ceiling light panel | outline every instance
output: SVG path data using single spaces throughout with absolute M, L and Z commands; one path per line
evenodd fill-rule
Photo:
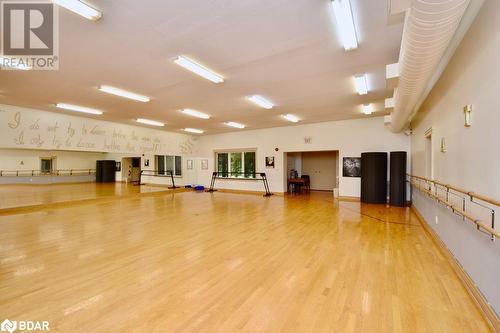
M 245 125 L 235 122 L 225 122 L 224 124 L 228 126 L 241 129 L 245 128 Z
M 59 108 L 76 112 L 86 113 L 91 114 L 98 115 L 102 115 L 103 113 L 102 111 L 86 107 L 71 104 L 63 103 L 57 103 L 55 107 Z
M 215 83 L 220 83 L 224 82 L 224 78 L 220 75 L 199 64 L 192 60 L 184 56 L 179 56 L 173 61 L 178 65 L 202 77 Z
M 146 96 L 138 94 L 124 90 L 114 87 L 105 85 L 101 85 L 98 89 L 103 92 L 121 97 L 127 98 L 130 99 L 141 102 L 149 102 L 150 98 Z
M 290 114 L 286 114 L 282 116 L 282 117 L 288 121 L 296 123 L 300 121 L 300 120 L 297 116 Z
M 193 133 L 200 134 L 204 133 L 204 131 L 199 129 L 191 128 L 185 128 L 184 131 L 187 132 Z
M 138 118 L 136 121 L 138 123 L 154 126 L 161 127 L 163 127 L 165 124 L 161 122 L 147 119 L 142 118 Z
M 367 76 L 366 74 L 361 74 L 363 75 L 358 75 L 354 76 L 354 80 L 357 92 L 360 95 L 364 95 L 368 93 Z
M 204 119 L 210 119 L 210 117 L 209 115 L 199 111 L 190 109 L 182 109 L 181 111 L 182 113 L 190 116 L 199 118 Z
M 261 96 L 257 95 L 250 95 L 252 96 L 248 96 L 247 99 L 259 106 L 265 109 L 271 109 L 274 107 L 273 103 Z
M 364 114 L 369 115 L 373 113 L 374 112 L 374 108 L 372 104 L 364 104 L 363 106 L 362 104 L 362 109 Z
M 94 8 L 80 1 L 76 0 L 53 0 L 54 3 L 71 11 L 85 18 L 90 20 L 95 21 L 99 20 L 102 16 L 102 12 L 101 12 Z
M 349 0 L 332 0 L 331 3 L 334 14 L 337 27 L 343 46 L 346 51 L 353 50 L 358 48 L 358 44 L 353 16 Z

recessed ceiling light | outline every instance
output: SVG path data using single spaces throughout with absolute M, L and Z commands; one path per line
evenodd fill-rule
M 362 109 L 364 114 L 369 115 L 373 113 L 374 112 L 374 108 L 372 104 L 364 104 L 363 106 L 362 104 Z
M 200 134 L 204 133 L 204 131 L 199 129 L 189 128 L 185 128 L 184 131 L 187 132 Z
M 364 95 L 368 93 L 367 78 L 366 74 L 361 74 L 363 75 L 358 75 L 354 76 L 354 78 L 356 89 L 359 95 Z
M 283 118 L 291 122 L 295 122 L 294 123 L 301 121 L 300 120 L 297 116 L 290 114 L 289 114 L 282 115 Z
M 85 113 L 97 115 L 102 115 L 103 113 L 102 111 L 94 109 L 81 106 L 64 103 L 58 103 L 57 102 L 56 107 L 72 111 Z
M 231 121 L 229 122 L 225 122 L 224 124 L 228 126 L 241 129 L 245 128 L 245 125 L 235 122 L 231 122 Z
M 224 82 L 223 77 L 210 70 L 188 58 L 184 56 L 178 56 L 173 62 L 184 68 L 215 83 L 220 83 Z
M 202 112 L 190 109 L 182 109 L 181 112 L 187 115 L 203 119 L 209 119 L 210 117 L 209 115 Z
M 269 101 L 263 97 L 258 95 L 252 95 L 247 97 L 247 99 L 251 101 L 261 107 L 267 109 L 272 109 L 274 105 Z
M 99 20 L 102 16 L 102 12 L 101 12 L 90 6 L 80 1 L 76 0 L 53 0 L 54 3 L 63 7 L 90 20 L 95 21 Z
M 130 99 L 142 102 L 149 102 L 150 98 L 146 96 L 134 93 L 124 90 L 110 86 L 105 85 L 101 85 L 98 89 L 103 92 Z
M 135 121 L 138 123 L 140 123 L 148 125 L 156 126 L 160 127 L 164 126 L 164 123 L 157 121 L 147 119 L 139 118 Z
M 358 43 L 356 33 L 352 12 L 350 2 L 349 0 L 332 0 L 331 4 L 333 9 L 337 25 L 344 49 L 347 51 L 355 49 L 358 47 Z

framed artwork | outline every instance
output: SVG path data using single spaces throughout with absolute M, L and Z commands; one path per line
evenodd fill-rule
M 193 160 L 187 160 L 187 169 L 189 170 L 193 169 Z
M 149 167 L 149 159 L 145 159 L 144 164 L 145 167 Z
M 207 170 L 208 168 L 208 159 L 204 159 L 202 160 L 201 161 L 201 169 L 203 170 Z
M 267 156 L 265 159 L 265 164 L 266 168 L 274 168 L 275 166 L 274 156 Z
M 116 162 L 115 172 L 116 171 L 118 172 L 121 171 L 121 162 L 117 161 L 119 162 Z
M 343 160 L 343 177 L 361 177 L 361 158 L 357 157 L 344 157 Z

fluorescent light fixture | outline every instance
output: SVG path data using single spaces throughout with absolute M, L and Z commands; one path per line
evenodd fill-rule
M 184 131 L 187 132 L 193 133 L 200 134 L 204 133 L 204 131 L 199 129 L 189 128 L 185 128 Z
M 187 115 L 203 119 L 209 119 L 210 117 L 209 115 L 202 112 L 190 109 L 182 109 L 181 112 Z
M 229 122 L 225 122 L 224 124 L 228 126 L 241 129 L 245 128 L 245 125 L 235 122 L 231 122 L 231 121 Z
M 117 88 L 110 86 L 105 85 L 101 85 L 98 89 L 103 92 L 130 99 L 142 102 L 149 102 L 150 98 L 146 96 L 134 93 Z
M 358 43 L 356 33 L 352 12 L 350 2 L 349 0 L 333 0 L 331 2 L 340 36 L 345 50 L 347 51 L 355 49 L 358 47 Z
M 102 12 L 101 12 L 81 1 L 75 0 L 53 0 L 53 4 L 54 3 L 65 8 L 69 10 L 90 20 L 95 21 L 99 20 L 102 16 Z
M 385 101 L 385 108 L 387 109 L 394 108 L 395 103 L 394 98 L 386 98 Z
M 284 114 L 286 115 L 281 116 L 285 119 L 291 122 L 295 122 L 294 123 L 301 121 L 300 120 L 297 116 L 290 114 Z
M 184 56 L 179 56 L 173 61 L 178 65 L 186 69 L 215 83 L 220 83 L 224 82 L 223 77 L 219 75 L 199 64 L 191 60 Z
M 71 104 L 61 103 L 57 103 L 56 106 L 57 107 L 59 108 L 77 112 L 92 114 L 97 115 L 101 115 L 104 113 L 103 112 L 98 110 L 81 106 Z
M 356 89 L 359 95 L 364 95 L 368 93 L 367 78 L 366 74 L 361 74 L 363 75 L 358 75 L 354 76 L 354 78 Z
M 364 114 L 369 115 L 373 113 L 374 112 L 374 108 L 372 104 L 364 104 L 363 106 L 362 104 L 362 109 Z
M 157 121 L 147 119 L 139 118 L 135 121 L 138 123 L 149 125 L 161 127 L 164 126 L 164 123 Z
M 252 95 L 247 97 L 247 99 L 251 101 L 257 105 L 263 108 L 268 109 L 272 109 L 274 105 L 269 101 L 263 97 L 258 95 Z

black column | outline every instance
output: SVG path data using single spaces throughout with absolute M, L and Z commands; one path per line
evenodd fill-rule
M 101 160 L 96 162 L 96 182 L 115 182 L 116 162 L 113 160 Z
M 368 203 L 387 203 L 387 153 L 382 152 L 361 153 L 361 201 Z
M 391 152 L 390 155 L 390 204 L 395 206 L 399 206 L 403 207 L 406 206 L 406 180 L 407 158 L 407 153 L 403 151 L 397 152 Z

